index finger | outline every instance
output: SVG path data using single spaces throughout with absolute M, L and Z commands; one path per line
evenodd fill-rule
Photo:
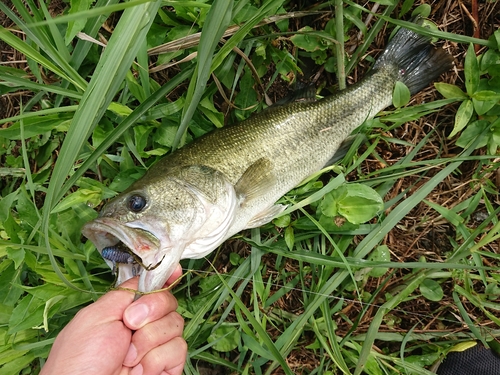
M 155 321 L 176 310 L 178 305 L 174 296 L 167 290 L 163 290 L 144 295 L 126 308 L 123 314 L 123 321 L 128 328 L 132 330 L 136 330 L 153 321 Z
M 129 305 L 133 302 L 135 296 L 134 291 L 138 286 L 138 277 L 133 278 L 128 280 L 121 284 L 118 289 L 112 290 L 108 292 L 103 296 L 98 299 L 95 303 L 91 305 L 92 313 L 97 320 L 103 322 L 117 320 L 121 320 L 124 312 Z

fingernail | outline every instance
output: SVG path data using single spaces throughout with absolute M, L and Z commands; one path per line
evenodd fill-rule
M 133 363 L 137 357 L 137 350 L 134 344 L 132 342 L 129 347 L 128 351 L 124 360 L 123 363 L 125 366 L 129 365 Z
M 126 313 L 126 318 L 129 323 L 133 326 L 137 328 L 141 328 L 143 324 L 149 313 L 149 308 L 144 304 L 138 304 L 128 308 L 125 313 Z
M 143 366 L 140 364 L 139 364 L 133 368 L 130 373 L 130 375 L 142 375 L 143 373 Z

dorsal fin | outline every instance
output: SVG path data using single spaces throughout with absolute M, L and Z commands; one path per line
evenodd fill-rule
M 274 103 L 270 108 L 277 106 L 282 106 L 294 102 L 312 102 L 316 100 L 316 89 L 314 85 L 309 85 L 309 86 L 301 88 L 292 92 L 283 98 Z

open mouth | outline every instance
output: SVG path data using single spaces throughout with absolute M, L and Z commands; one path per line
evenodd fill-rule
M 103 217 L 88 223 L 82 228 L 82 232 L 88 239 L 92 241 L 106 262 L 113 271 L 113 274 L 118 273 L 117 285 L 134 276 L 140 275 L 145 271 L 151 271 L 160 265 L 163 259 L 156 261 L 149 262 L 145 260 L 157 251 L 160 245 L 160 241 L 151 233 L 138 228 L 132 228 L 115 219 Z

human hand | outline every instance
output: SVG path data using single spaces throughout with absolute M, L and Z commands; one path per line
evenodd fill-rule
M 155 374 L 172 375 L 182 374 L 187 351 L 187 345 L 182 337 L 184 323 L 182 318 L 176 311 L 177 301 L 169 291 L 159 292 L 145 295 L 134 302 L 135 293 L 125 290 L 115 290 L 109 292 L 94 303 L 79 311 L 74 318 L 58 335 L 40 375 L 79 374 L 106 375 L 157 375 Z M 120 287 L 137 290 L 138 277 L 125 281 Z M 182 273 L 179 266 L 166 284 L 173 283 Z

